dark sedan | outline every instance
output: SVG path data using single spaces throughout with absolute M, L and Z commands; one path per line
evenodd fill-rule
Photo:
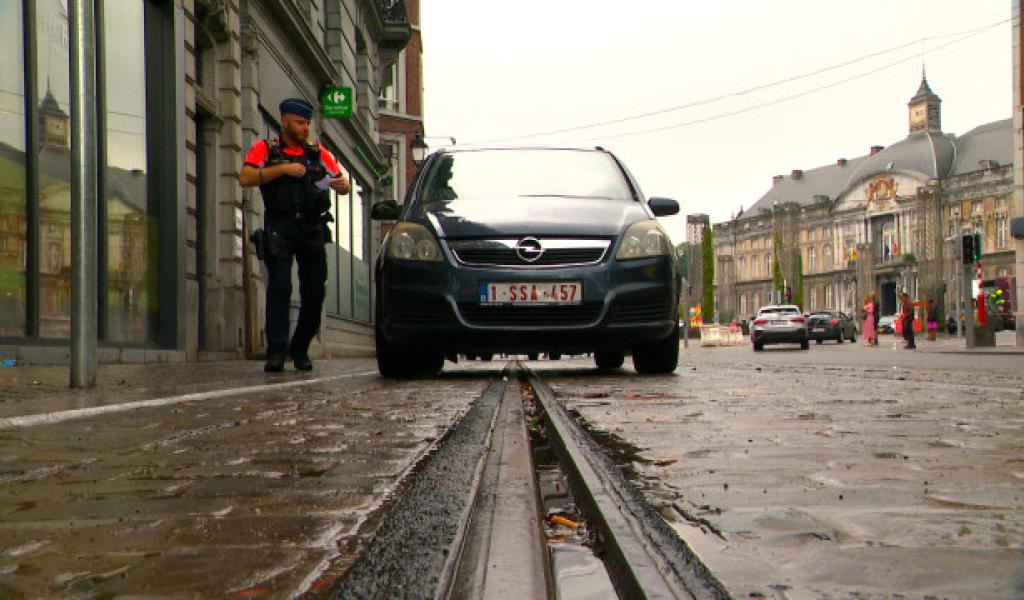
M 819 344 L 826 340 L 833 340 L 840 344 L 845 340 L 856 341 L 856 327 L 851 317 L 844 312 L 832 310 L 815 311 L 807 316 L 808 337 Z
M 372 210 L 373 218 L 398 220 L 383 242 L 376 266 L 376 344 L 378 368 L 383 376 L 405 377 L 439 372 L 445 357 L 453 359 L 459 354 L 514 353 L 593 354 L 599 368 L 618 368 L 631 353 L 634 367 L 640 373 L 668 373 L 676 369 L 679 349 L 678 302 L 680 287 L 677 260 L 671 244 L 655 217 L 676 214 L 680 208 L 674 200 L 644 197 L 634 179 L 614 155 L 601 149 L 518 148 L 514 149 L 447 149 L 430 154 L 418 173 L 401 208 L 393 202 L 378 203 Z

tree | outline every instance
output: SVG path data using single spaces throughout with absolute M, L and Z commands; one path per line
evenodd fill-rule
M 691 244 L 684 242 L 675 246 L 675 251 L 678 258 L 680 276 L 685 280 L 689 280 L 689 258 L 692 251 L 691 248 Z
M 797 266 L 796 268 L 795 283 L 793 295 L 793 303 L 800 307 L 802 311 L 804 308 L 804 299 L 802 264 L 802 254 L 797 252 L 796 260 Z
M 783 276 L 782 276 L 779 253 L 782 242 L 780 234 L 776 231 L 773 237 L 773 261 L 772 265 L 773 277 L 773 283 L 774 289 L 778 292 L 780 297 L 783 297 L 785 293 Z
M 709 225 L 705 225 L 702 238 L 703 283 L 702 314 L 705 320 L 713 319 L 714 315 L 714 259 L 712 239 L 712 231 Z

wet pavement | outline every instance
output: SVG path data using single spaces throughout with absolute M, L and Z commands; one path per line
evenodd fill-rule
M 675 375 L 639 377 L 628 368 L 598 373 L 589 359 L 528 362 L 584 420 L 653 504 L 736 598 L 950 597 L 1001 598 L 1024 597 L 1024 359 L 1014 353 L 964 355 L 956 340 L 920 343 L 917 353 L 899 349 L 889 335 L 880 347 L 825 344 L 805 351 L 780 345 L 755 354 L 748 345 L 705 349 L 691 341 Z M 442 376 L 426 381 L 381 381 L 371 359 L 320 361 L 312 373 L 263 374 L 261 362 L 101 366 L 97 389 L 69 391 L 67 367 L 21 367 L 0 370 L 0 598 L 233 597 L 281 598 L 323 594 L 359 559 L 410 474 L 501 372 L 503 362 L 447 364 Z
M 285 597 L 330 586 L 333 577 L 354 560 L 363 537 L 375 524 L 368 521 L 424 453 L 465 412 L 487 384 L 486 378 L 449 376 L 424 383 L 379 380 L 370 360 L 322 362 L 312 374 L 287 373 L 264 376 L 260 362 L 189 365 L 150 365 L 145 372 L 132 367 L 101 367 L 101 386 L 83 393 L 60 387 L 62 368 L 11 369 L 11 377 L 35 377 L 28 385 L 48 391 L 3 399 L 0 432 L 0 597 Z
M 749 345 L 717 348 L 691 345 L 683 354 L 675 376 L 638 377 L 627 369 L 609 374 L 596 374 L 587 360 L 533 364 L 561 398 L 595 430 L 606 434 L 603 442 L 633 474 L 637 485 L 736 598 L 863 598 L 868 597 L 1011 598 L 1024 596 L 1024 371 L 1024 359 L 1016 355 L 966 357 L 948 352 L 951 342 L 919 343 L 920 352 L 897 349 L 890 335 L 877 347 L 826 344 L 804 351 L 779 345 L 755 354 Z

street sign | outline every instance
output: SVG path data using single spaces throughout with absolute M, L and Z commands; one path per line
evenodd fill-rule
M 325 118 L 348 119 L 352 117 L 352 89 L 349 87 L 326 87 L 320 92 L 321 116 Z

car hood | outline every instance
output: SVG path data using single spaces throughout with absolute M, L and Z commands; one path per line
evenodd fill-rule
M 600 198 L 528 197 L 491 200 L 473 199 L 438 202 L 424 207 L 421 216 L 432 223 L 440 237 L 448 239 L 497 236 L 555 235 L 612 237 L 620 235 L 629 224 L 651 218 L 638 202 Z

